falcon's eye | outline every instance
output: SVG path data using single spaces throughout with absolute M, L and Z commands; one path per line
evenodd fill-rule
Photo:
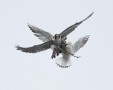
M 58 35 L 58 38 L 60 38 L 60 35 Z

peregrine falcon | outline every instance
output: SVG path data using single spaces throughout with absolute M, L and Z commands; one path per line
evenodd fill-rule
M 91 17 L 94 12 L 92 12 L 89 16 L 81 21 L 74 24 L 69 27 L 63 31 L 59 34 L 55 34 L 54 36 L 48 32 L 45 31 L 39 28 L 32 25 L 28 24 L 29 28 L 31 29 L 35 36 L 36 36 L 41 40 L 45 43 L 43 43 L 38 45 L 35 45 L 31 47 L 26 47 L 28 48 L 24 47 L 20 47 L 19 45 L 16 46 L 17 50 L 20 50 L 27 53 L 35 53 L 46 50 L 52 48 L 53 49 L 53 53 L 51 57 L 51 58 L 55 58 L 56 55 L 60 55 L 58 54 L 62 51 L 60 50 L 56 47 L 60 47 L 61 50 L 62 48 L 62 44 L 65 44 L 65 39 L 66 41 L 67 35 L 69 35 L 72 31 L 76 30 L 74 29 L 78 27 L 76 26 L 80 26 L 79 25 L 90 17 Z

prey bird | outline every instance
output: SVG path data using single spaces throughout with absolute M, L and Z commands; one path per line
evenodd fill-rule
M 73 44 L 71 42 L 67 42 L 65 48 L 62 50 L 65 50 L 61 53 L 62 55 L 60 58 L 56 59 L 56 63 L 59 67 L 64 68 L 70 67 L 72 64 L 70 59 L 71 59 L 71 54 L 74 54 L 77 52 L 78 52 L 78 50 L 84 46 L 88 40 L 90 35 L 85 36 L 83 37 L 78 40 Z M 72 53 L 70 54 L 67 53 Z
M 60 55 L 58 54 L 60 53 L 64 50 L 61 50 L 63 45 L 65 46 L 66 41 L 65 41 L 67 37 L 67 35 L 69 35 L 72 31 L 76 30 L 74 29 L 78 27 L 76 26 L 80 26 L 79 25 L 90 17 L 91 17 L 94 12 L 92 13 L 86 18 L 81 21 L 74 24 L 69 27 L 63 31 L 59 34 L 55 34 L 54 36 L 48 32 L 45 31 L 39 28 L 32 25 L 28 24 L 29 28 L 31 29 L 35 36 L 37 36 L 41 41 L 42 39 L 43 43 L 38 45 L 35 45 L 31 47 L 22 47 L 18 45 L 16 46 L 17 50 L 20 50 L 27 53 L 35 53 L 46 50 L 51 48 L 53 51 L 51 58 L 55 58 L 56 55 Z

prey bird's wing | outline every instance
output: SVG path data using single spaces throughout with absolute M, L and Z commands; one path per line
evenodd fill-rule
M 17 50 L 20 50 L 27 53 L 34 53 L 42 51 L 49 49 L 52 43 L 52 41 L 49 41 L 42 44 L 36 45 L 35 45 L 31 47 L 23 48 L 25 47 L 16 46 Z
M 48 32 L 45 31 L 41 29 L 30 24 L 28 24 L 28 26 L 30 29 L 30 31 L 31 29 L 35 36 L 36 36 L 41 40 L 44 42 L 50 41 L 52 39 L 53 35 Z
M 81 48 L 85 45 L 88 40 L 90 35 L 86 36 L 85 36 L 81 38 L 73 44 L 72 48 L 73 50 L 73 55 L 75 53 Z
M 73 25 L 69 27 L 62 32 L 60 34 L 62 39 L 63 38 L 65 37 L 73 31 L 76 30 L 74 29 L 78 27 L 76 26 L 78 26 L 83 22 L 89 18 L 91 17 L 94 12 L 92 12 L 88 17 L 81 21 L 76 23 Z

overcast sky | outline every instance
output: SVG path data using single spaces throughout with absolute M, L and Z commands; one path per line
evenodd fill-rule
M 113 0 L 0 0 L 0 90 L 113 90 Z M 27 22 L 31 24 L 47 31 L 53 34 L 62 32 L 65 29 L 71 25 L 87 17 L 87 16 L 94 11 L 94 14 L 88 20 L 83 23 L 73 32 L 68 36 L 68 41 L 74 42 L 83 36 L 90 35 L 90 38 L 86 45 L 75 54 L 82 57 L 78 59 L 72 57 L 72 66 L 66 69 L 62 69 L 55 64 L 55 59 L 51 59 L 52 50 L 49 50 L 34 54 L 27 54 L 16 50 L 15 47 L 17 44 L 21 46 L 27 47 L 42 43 L 37 37 L 35 37 L 28 27 Z

